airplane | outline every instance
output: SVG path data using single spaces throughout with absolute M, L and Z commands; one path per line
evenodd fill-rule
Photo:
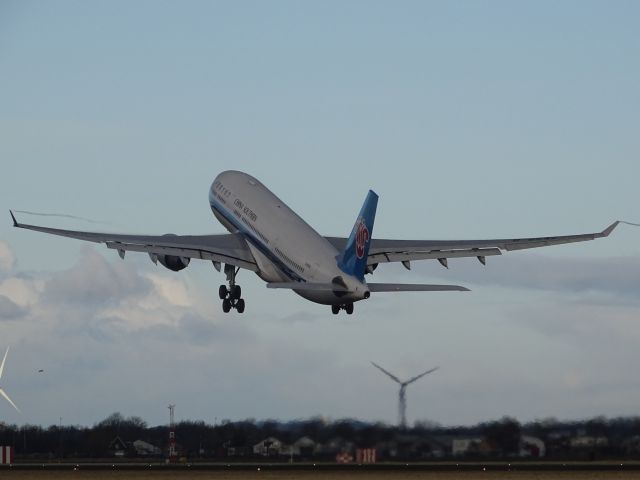
M 437 259 L 442 266 L 448 268 L 449 258 L 476 257 L 485 266 L 487 256 L 501 255 L 503 251 L 518 250 L 591 240 L 608 236 L 620 222 L 616 221 L 601 232 L 575 235 L 485 240 L 406 240 L 374 239 L 372 235 L 378 195 L 370 189 L 348 238 L 322 236 L 257 179 L 246 173 L 231 170 L 220 173 L 214 180 L 208 192 L 209 204 L 214 216 L 230 233 L 215 235 L 129 235 L 65 230 L 19 223 L 10 210 L 14 227 L 104 244 L 124 259 L 126 251 L 147 252 L 154 264 L 159 263 L 168 269 L 177 272 L 187 267 L 192 259 L 210 260 L 216 270 L 225 274 L 227 285 L 220 285 L 218 293 L 225 314 L 234 308 L 239 314 L 246 310 L 241 288 L 235 281 L 241 268 L 254 272 L 271 288 L 289 289 L 306 299 L 316 303 L 330 305 L 333 315 L 343 310 L 349 315 L 353 313 L 355 302 L 370 298 L 371 293 L 410 291 L 469 291 L 464 286 L 452 285 L 377 283 L 365 281 L 365 274 L 372 274 L 380 263 L 400 262 L 409 270 L 411 261 Z

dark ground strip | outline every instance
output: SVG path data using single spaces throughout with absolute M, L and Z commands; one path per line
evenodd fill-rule
M 507 472 L 526 471 L 530 472 L 621 471 L 640 471 L 640 462 L 571 462 L 567 463 L 553 462 L 539 462 L 505 463 L 501 462 L 471 463 L 381 463 L 361 465 L 356 464 L 312 463 L 289 464 L 279 463 L 195 463 L 175 464 L 153 463 L 15 463 L 11 465 L 0 465 L 0 471 L 7 470 L 49 470 L 53 471 L 68 470 L 76 470 L 162 471 L 254 471 L 258 470 L 286 472 L 307 471 L 329 472 L 336 471 L 352 472 L 417 471 L 449 472 L 482 471 Z

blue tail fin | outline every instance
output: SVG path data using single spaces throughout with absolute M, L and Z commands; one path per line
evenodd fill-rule
M 350 275 L 356 276 L 358 279 L 363 280 L 367 264 L 367 260 L 372 234 L 378 199 L 378 195 L 370 189 L 354 226 L 344 251 L 338 258 L 338 265 L 341 270 Z

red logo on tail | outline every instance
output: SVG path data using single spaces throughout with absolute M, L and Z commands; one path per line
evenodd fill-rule
M 370 238 L 368 229 L 363 219 L 360 218 L 357 226 L 356 237 L 356 254 L 359 259 L 363 258 L 365 251 L 365 246 L 366 242 L 368 242 Z

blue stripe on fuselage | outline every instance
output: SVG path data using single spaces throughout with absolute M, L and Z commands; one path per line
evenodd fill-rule
M 228 214 L 219 206 L 215 200 L 215 197 L 210 196 L 209 200 L 210 204 L 210 207 L 222 216 L 241 232 L 241 234 L 249 241 L 287 276 L 294 281 L 307 282 L 303 277 L 301 277 L 292 270 L 280 259 L 269 250 L 263 242 L 234 217 Z

